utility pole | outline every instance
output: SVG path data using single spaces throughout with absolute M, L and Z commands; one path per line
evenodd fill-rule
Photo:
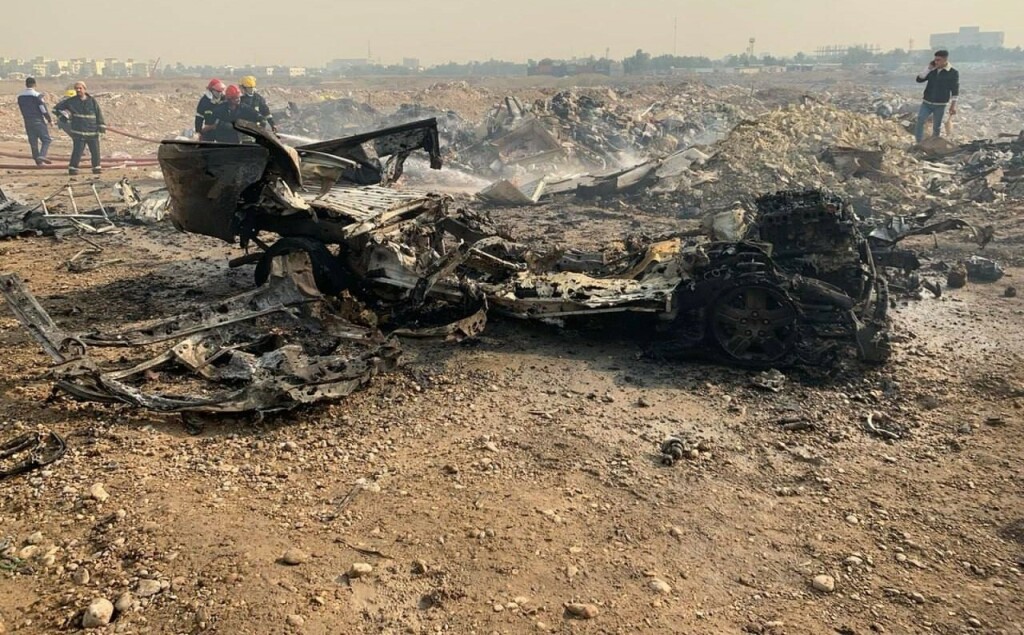
M 673 45 L 673 57 L 677 57 L 677 47 L 678 25 L 678 17 L 675 17 L 674 20 Z

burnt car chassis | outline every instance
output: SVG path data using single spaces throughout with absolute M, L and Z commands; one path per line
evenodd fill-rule
M 239 128 L 258 143 L 239 146 L 172 141 L 162 143 L 159 156 L 172 201 L 172 219 L 179 228 L 260 249 L 232 261 L 235 266 L 256 261 L 256 283 L 263 284 L 274 270 L 304 271 L 306 289 L 330 296 L 347 293 L 375 308 L 386 326 L 409 335 L 408 321 L 422 326 L 424 315 L 441 306 L 444 316 L 462 316 L 441 332 L 475 336 L 483 327 L 488 311 L 523 319 L 548 320 L 626 313 L 651 314 L 680 351 L 699 352 L 732 363 L 758 367 L 823 362 L 837 342 L 851 342 L 863 360 L 882 361 L 887 357 L 887 286 L 849 207 L 838 197 L 819 191 L 781 193 L 760 198 L 755 221 L 738 241 L 714 241 L 691 235 L 670 236 L 633 249 L 612 261 L 580 254 L 538 254 L 500 234 L 471 211 L 450 209 L 449 198 L 383 187 L 394 180 L 410 151 L 426 150 L 435 169 L 440 167 L 435 120 L 427 120 L 358 136 L 291 148 L 259 129 L 240 123 Z M 271 245 L 262 240 L 263 232 L 279 236 Z
M 232 260 L 233 267 L 255 262 L 256 289 L 174 316 L 126 326 L 116 333 L 66 332 L 55 323 L 15 274 L 0 274 L 0 290 L 18 318 L 54 361 L 55 388 L 79 399 L 124 403 L 163 413 L 264 413 L 347 395 L 398 364 L 401 350 L 396 336 L 459 339 L 480 334 L 490 312 L 540 322 L 634 314 L 648 318 L 635 332 L 647 333 L 651 321 L 665 343 L 659 349 L 751 367 L 828 363 L 852 347 L 860 359 L 879 363 L 888 357 L 889 277 L 894 271 L 903 291 L 911 290 L 917 258 L 897 244 L 906 237 L 971 226 L 956 219 L 929 223 L 931 216 L 863 224 L 840 198 L 823 191 L 781 192 L 759 198 L 755 210 L 726 212 L 733 222 L 730 231 L 687 232 L 633 245 L 609 259 L 605 253 L 538 253 L 502 235 L 472 211 L 451 208 L 449 197 L 385 187 L 397 177 L 409 152 L 425 150 L 434 168 L 440 167 L 436 122 L 428 120 L 366 134 L 291 149 L 256 127 L 235 125 L 256 139 L 256 144 L 163 143 L 158 154 L 172 202 L 172 221 L 181 229 L 260 249 Z M 88 350 L 103 347 L 130 348 L 149 356 L 105 371 Z M 261 240 L 264 232 L 279 236 L 271 245 Z M 152 346 L 168 346 L 152 357 Z M 356 324 L 341 316 L 359 316 Z M 174 381 L 163 387 L 160 376 Z

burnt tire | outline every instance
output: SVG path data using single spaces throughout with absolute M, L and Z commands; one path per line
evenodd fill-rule
M 351 287 L 353 279 L 337 257 L 332 254 L 325 244 L 317 240 L 306 238 L 281 238 L 269 247 L 257 263 L 254 274 L 256 285 L 261 287 L 269 278 L 274 258 L 296 252 L 306 252 L 312 265 L 312 272 L 317 289 L 324 295 L 334 296 Z
M 798 310 L 783 290 L 771 284 L 761 283 L 737 284 L 724 290 L 716 297 L 708 313 L 708 334 L 723 356 L 732 362 L 743 365 L 758 367 L 766 367 L 783 363 L 792 356 L 798 339 Z

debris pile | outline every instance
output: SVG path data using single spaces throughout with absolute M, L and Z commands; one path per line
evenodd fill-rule
M 373 377 L 396 366 L 401 351 L 397 343 L 373 331 L 336 320 L 328 330 L 310 320 L 310 304 L 319 300 L 305 296 L 290 278 L 276 278 L 271 284 L 181 315 L 131 326 L 117 333 L 68 333 L 59 328 L 14 273 L 0 276 L 0 290 L 11 309 L 56 364 L 51 370 L 57 389 L 81 400 L 126 403 L 154 411 L 172 413 L 209 413 L 270 412 L 290 409 L 302 404 L 345 396 L 369 382 Z M 88 353 L 88 346 L 139 349 L 164 342 L 173 343 L 160 354 L 121 368 L 104 369 Z M 195 394 L 182 394 L 191 387 Z
M 905 151 L 911 143 L 905 131 L 897 125 L 874 116 L 848 112 L 835 107 L 809 101 L 803 104 L 793 105 L 737 125 L 727 137 L 707 149 L 710 158 L 696 174 L 711 173 L 716 177 L 695 190 L 680 192 L 700 208 L 711 209 L 730 205 L 737 200 L 751 200 L 764 192 L 779 188 L 827 188 L 872 209 L 882 211 L 901 211 L 908 202 L 919 199 L 924 192 L 918 161 Z

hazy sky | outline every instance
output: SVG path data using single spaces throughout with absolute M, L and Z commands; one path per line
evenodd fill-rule
M 885 49 L 906 48 L 912 38 L 916 48 L 927 48 L 929 33 L 952 31 L 965 24 L 1006 32 L 1006 46 L 1024 45 L 1024 0 L 534 0 L 244 0 L 91 0 L 79 5 L 62 0 L 5 1 L 0 13 L 8 27 L 0 41 L 0 56 L 161 58 L 162 63 L 258 64 L 321 65 L 330 59 L 366 57 L 369 42 L 374 60 L 396 64 L 404 57 L 418 57 L 424 65 L 453 61 L 496 59 L 513 60 L 602 56 L 608 49 L 613 58 L 622 58 L 641 48 L 655 55 L 673 52 L 673 22 L 678 19 L 677 54 L 704 54 L 715 57 L 744 51 L 749 37 L 756 37 L 756 52 L 786 55 L 830 44 L 876 44 Z

